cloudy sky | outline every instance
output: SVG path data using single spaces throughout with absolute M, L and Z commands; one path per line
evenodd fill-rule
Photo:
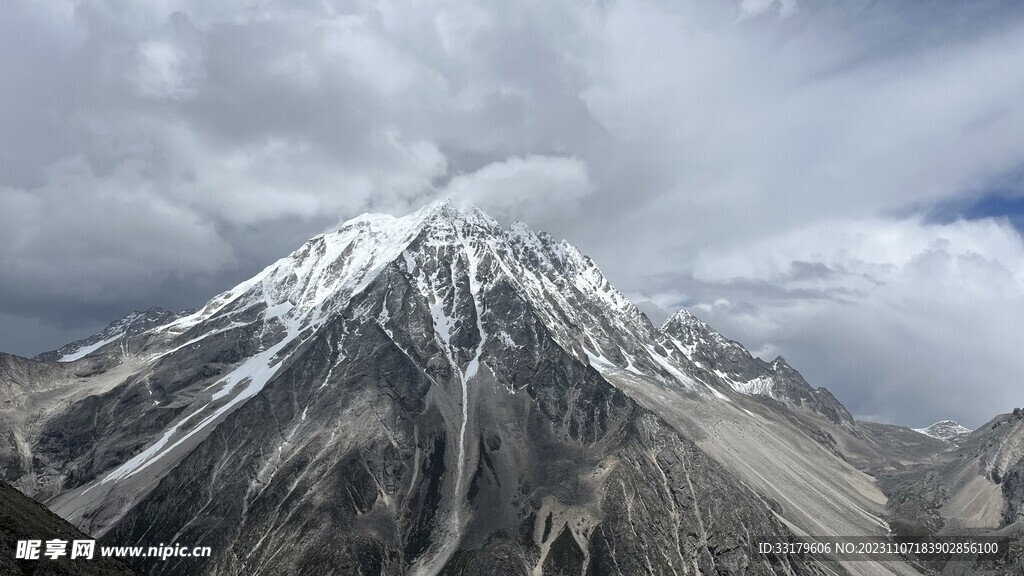
M 506 222 L 517 218 L 568 239 L 595 258 L 609 277 L 657 320 L 684 305 L 766 359 L 781 353 L 816 385 L 829 387 L 859 417 L 917 426 L 950 416 L 974 427 L 1024 401 L 1024 4 L 1015 1 L 917 2 L 762 0 L 688 2 L 673 0 L 342 2 L 13 0 L 0 11 L 0 349 L 29 356 L 89 334 L 133 309 L 195 307 L 342 220 L 366 211 L 403 213 L 453 193 Z

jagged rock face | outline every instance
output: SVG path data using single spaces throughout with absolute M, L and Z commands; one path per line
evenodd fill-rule
M 131 370 L 104 356 L 94 357 L 71 364 L 51 363 L 0 353 L 0 473 L 3 479 L 14 482 L 19 489 L 30 495 L 38 495 L 40 485 L 54 486 L 45 496 L 54 494 L 60 486 L 51 480 L 60 473 L 39 458 L 34 446 L 39 440 L 40 431 L 51 421 L 67 414 L 68 409 L 78 401 L 87 401 L 90 396 L 101 394 L 118 383 Z M 56 466 L 63 467 L 67 459 L 60 459 Z M 39 475 L 48 478 L 37 483 Z
M 64 516 L 116 543 L 180 542 L 213 546 L 214 558 L 195 563 L 169 560 L 144 566 L 155 574 L 379 573 L 384 574 L 611 574 L 709 572 L 739 574 L 818 573 L 816 564 L 757 555 L 753 542 L 791 537 L 768 504 L 674 427 L 607 381 L 600 369 L 616 365 L 698 399 L 716 399 L 723 393 L 685 373 L 692 365 L 672 360 L 651 324 L 575 249 L 519 226 L 505 231 L 484 215 L 439 205 L 402 219 L 366 215 L 349 223 L 337 233 L 321 236 L 196 312 L 102 344 L 68 366 L 89 365 L 116 382 L 27 428 L 34 465 L 19 486 L 53 497 L 49 505 Z
M 996 457 L 987 460 L 992 463 L 997 475 L 1001 480 L 1002 488 L 1006 504 L 1004 518 L 1007 523 L 1014 523 L 1024 520 L 1024 412 L 1018 407 L 1010 414 L 989 424 L 989 429 L 1002 432 L 1004 440 L 998 443 L 999 451 Z
M 764 363 L 754 357 L 739 343 L 726 338 L 688 311 L 681 310 L 669 318 L 662 326 L 662 331 L 678 341 L 691 360 L 713 372 L 720 373 L 731 380 L 740 383 L 751 382 L 764 375 L 766 371 Z M 745 388 L 737 384 L 741 391 L 771 395 L 772 389 L 769 382 L 760 387 L 753 384 Z
M 46 387 L 48 383 L 59 380 L 65 371 L 63 367 L 36 361 L 8 354 L 0 353 L 0 410 L 9 410 L 21 408 L 30 394 Z
M 1006 523 L 1011 524 L 1024 520 L 1024 458 L 1015 464 L 1007 471 L 1002 483 L 1004 497 L 1006 504 L 1004 515 L 1004 519 Z

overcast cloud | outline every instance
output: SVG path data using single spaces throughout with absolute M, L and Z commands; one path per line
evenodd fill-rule
M 747 0 L 740 2 L 611 1 L 263 2 L 13 1 L 2 8 L 0 37 L 0 350 L 31 355 L 89 334 L 132 309 L 196 307 L 327 228 L 366 210 L 402 214 L 439 197 L 454 195 L 507 222 L 519 219 L 568 239 L 593 256 L 616 284 L 656 319 L 684 305 L 766 358 L 781 353 L 816 385 L 829 387 L 859 417 L 919 426 L 950 416 L 974 427 L 1024 401 L 1024 252 L 1019 213 L 967 209 L 974 206 L 1024 207 L 1024 5 L 1018 2 L 851 2 Z

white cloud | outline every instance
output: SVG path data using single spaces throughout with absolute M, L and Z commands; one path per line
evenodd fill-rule
M 1024 78 L 1006 72 L 1024 65 L 1024 23 L 1013 17 L 981 34 L 922 40 L 935 15 L 871 10 L 852 2 L 850 7 L 815 4 L 785 20 L 762 19 L 736 24 L 727 16 L 647 2 L 613 4 L 605 26 L 608 58 L 592 61 L 594 81 L 582 95 L 596 119 L 644 155 L 647 171 L 664 173 L 665 186 L 645 193 L 653 198 L 636 204 L 637 220 L 658 221 L 667 213 L 683 224 L 677 242 L 697 246 L 711 237 L 738 234 L 751 238 L 819 219 L 864 217 L 983 189 L 992 176 L 1017 169 L 1024 158 L 1024 110 L 1010 102 L 1024 98 Z
M 444 192 L 464 202 L 475 205 L 495 217 L 507 220 L 518 219 L 536 222 L 565 217 L 576 210 L 581 200 L 593 191 L 585 163 L 577 159 L 534 155 L 525 157 L 515 157 L 489 164 L 470 174 L 460 174 L 451 179 Z
M 974 425 L 1024 402 L 1021 384 L 1024 362 L 1016 351 L 1024 333 L 1018 319 L 1024 316 L 1024 241 L 1008 222 L 990 219 L 931 225 L 916 219 L 894 220 L 873 219 L 830 223 L 807 227 L 753 243 L 705 252 L 698 257 L 693 285 L 699 314 L 766 356 L 783 353 L 815 384 L 829 386 L 858 413 L 919 426 L 946 417 L 956 417 Z M 729 290 L 733 300 L 707 301 Z M 766 284 L 784 292 L 764 291 Z
M 138 53 L 137 70 L 135 80 L 138 89 L 142 95 L 149 97 L 182 98 L 195 93 L 194 83 L 198 74 L 195 64 L 188 61 L 188 56 L 180 48 L 166 41 L 148 41 L 139 46 Z
M 966 259 L 976 257 L 1005 266 L 1007 270 L 1018 270 L 1015 281 L 1024 286 L 1024 251 L 1020 234 L 1007 221 L 995 219 L 966 221 L 962 220 L 946 224 L 930 224 L 916 217 L 907 219 L 887 218 L 825 221 L 761 239 L 756 244 L 725 245 L 702 252 L 693 265 L 693 273 L 702 280 L 717 281 L 740 277 L 773 281 L 787 278 L 792 271 L 794 262 L 813 262 L 844 271 L 842 278 L 861 275 L 886 283 L 918 265 L 923 254 L 939 252 Z M 972 277 L 964 277 L 957 283 L 972 282 Z
M 797 9 L 797 2 L 794 0 L 742 0 L 740 7 L 740 18 L 749 18 L 759 16 L 767 12 L 777 10 L 780 17 L 788 16 Z

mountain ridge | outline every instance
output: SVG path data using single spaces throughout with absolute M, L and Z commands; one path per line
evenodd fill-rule
M 838 425 L 852 425 L 854 418 L 838 400 L 825 388 L 814 388 L 780 355 L 769 363 L 752 356 L 741 343 L 726 338 L 685 308 L 672 315 L 661 327 L 661 332 L 669 336 L 681 351 L 700 368 L 706 368 L 736 391 L 747 395 L 764 396 L 796 409 L 805 408 L 824 414 Z

